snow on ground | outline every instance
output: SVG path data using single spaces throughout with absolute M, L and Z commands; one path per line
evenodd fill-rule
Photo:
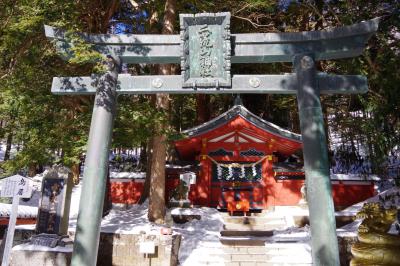
M 142 232 L 146 232 L 148 234 L 158 234 L 164 226 L 160 226 L 150 222 L 147 217 L 148 211 L 148 201 L 147 201 L 141 205 L 137 204 L 128 209 L 122 209 L 116 208 L 112 209 L 108 215 L 103 218 L 101 225 L 101 232 L 112 233 L 137 234 Z
M 103 218 L 101 225 L 101 232 L 112 233 L 137 234 L 143 232 L 150 234 L 158 234 L 162 228 L 170 225 L 174 233 L 182 234 L 182 240 L 179 255 L 179 260 L 182 266 L 187 265 L 192 265 L 200 260 L 198 256 L 205 256 L 201 251 L 202 247 L 213 247 L 217 248 L 222 246 L 219 240 L 219 236 L 223 226 L 223 221 L 219 212 L 215 209 L 206 207 L 191 209 L 190 213 L 202 216 L 201 220 L 196 220 L 183 224 L 176 224 L 169 220 L 166 226 L 160 226 L 150 222 L 147 217 L 148 211 L 148 201 L 141 205 L 136 204 L 127 209 L 114 207 L 107 216 Z M 81 185 L 74 187 L 71 201 L 70 224 L 70 230 L 75 230 L 78 210 Z M 167 210 L 167 217 L 174 210 Z
M 72 252 L 73 248 L 72 245 L 68 245 L 64 247 L 60 246 L 55 246 L 57 247 L 52 248 L 45 246 L 29 244 L 30 243 L 25 243 L 13 247 L 12 250 L 15 251 L 21 250 L 28 251 L 38 251 L 49 252 L 47 251 L 55 252 L 59 252 L 68 253 Z
M 75 219 L 76 220 L 78 215 L 80 198 L 82 186 L 82 182 L 79 183 L 79 184 L 73 187 L 71 197 L 70 212 L 69 216 L 70 220 L 73 219 Z
M 220 248 L 222 245 L 219 240 L 220 232 L 223 228 L 223 220 L 219 211 L 213 208 L 202 207 L 194 209 L 191 212 L 201 216 L 200 220 L 195 219 L 184 224 L 173 224 L 172 227 L 173 231 L 182 235 L 182 240 L 179 252 L 179 260 L 182 266 L 189 265 L 196 265 L 197 262 L 200 261 L 199 256 L 208 256 L 203 252 L 203 248 Z
M 300 228 L 298 227 L 290 227 L 286 229 L 282 230 L 276 230 L 273 232 L 273 236 L 268 238 L 266 241 L 267 243 L 284 242 L 308 243 L 310 243 L 311 237 L 310 229 L 308 225 L 305 226 Z

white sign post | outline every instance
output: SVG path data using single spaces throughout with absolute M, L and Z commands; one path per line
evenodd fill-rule
M 18 216 L 18 207 L 20 198 L 30 198 L 32 194 L 32 187 L 31 180 L 22 176 L 18 175 L 14 175 L 9 177 L 2 180 L 1 185 L 0 197 L 12 197 L 12 208 L 11 213 L 9 218 L 9 222 L 6 239 L 2 263 L 1 266 L 8 266 L 10 261 L 10 255 L 12 247 L 17 216 Z

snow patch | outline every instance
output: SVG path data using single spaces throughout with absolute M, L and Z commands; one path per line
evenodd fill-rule
M 104 217 L 101 223 L 101 232 L 110 233 L 137 234 L 145 232 L 146 234 L 150 234 L 159 233 L 164 226 L 161 226 L 153 223 L 148 220 L 148 201 L 147 201 L 141 205 L 137 204 L 126 210 L 120 209 L 112 209 L 108 215 Z
M 203 207 L 194 209 L 191 212 L 201 216 L 201 220 L 193 220 L 184 224 L 173 224 L 172 227 L 173 231 L 182 235 L 182 240 L 179 252 L 179 260 L 182 266 L 189 265 L 196 265 L 203 258 L 208 255 L 204 251 L 205 248 L 221 248 L 222 246 L 219 239 L 221 230 L 223 229 L 223 220 L 221 215 L 218 210 L 211 208 Z
M 145 179 L 146 175 L 146 173 L 144 172 L 112 172 L 114 171 L 110 172 L 110 178 L 115 179 L 123 179 L 121 178 L 128 179 Z
M 171 210 L 171 215 L 185 215 L 190 216 L 197 215 L 201 215 L 201 211 L 197 208 L 175 208 Z
M 12 250 L 15 251 L 36 251 L 53 252 L 57 252 L 70 253 L 73 251 L 73 247 L 72 245 L 68 245 L 64 247 L 58 246 L 57 246 L 53 248 L 39 245 L 35 245 L 27 243 L 19 245 L 13 247 Z

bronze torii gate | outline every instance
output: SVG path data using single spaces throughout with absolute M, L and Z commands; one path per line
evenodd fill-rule
M 316 72 L 314 61 L 353 57 L 362 54 L 367 40 L 378 30 L 379 18 L 344 27 L 321 31 L 290 33 L 266 33 L 230 34 L 230 13 L 204 13 L 194 15 L 180 14 L 181 35 L 80 35 L 95 49 L 107 57 L 107 72 L 98 77 L 53 77 L 52 93 L 73 95 L 84 94 L 96 94 L 92 118 L 85 164 L 83 184 L 72 261 L 72 265 L 96 265 L 101 217 L 104 196 L 112 128 L 116 107 L 116 98 L 118 94 L 143 94 L 166 93 L 174 94 L 191 93 L 252 93 L 297 94 L 299 114 L 302 137 L 311 230 L 313 264 L 318 265 L 339 265 L 339 256 L 325 135 L 320 99 L 320 94 L 338 94 L 363 93 L 368 90 L 367 80 L 364 76 L 348 75 L 337 76 Z M 181 63 L 182 75 L 160 76 L 132 76 L 128 74 L 117 74 L 122 62 L 129 63 Z M 293 62 L 294 73 L 279 75 L 235 75 L 231 78 L 230 69 L 231 63 L 270 63 L 273 62 Z M 65 56 L 71 55 L 71 46 L 62 30 L 45 26 L 46 36 L 54 41 L 61 53 Z

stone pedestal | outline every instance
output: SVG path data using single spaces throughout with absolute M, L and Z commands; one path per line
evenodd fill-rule
M 99 250 L 97 262 L 97 266 L 107 266 L 111 265 L 116 266 L 130 266 L 141 265 L 164 266 L 176 266 L 178 263 L 178 253 L 180 244 L 181 236 L 179 235 L 144 234 L 129 234 L 107 233 L 101 233 L 100 237 Z M 155 246 L 155 253 L 146 255 L 140 252 L 140 244 L 143 242 L 153 242 Z
M 29 265 L 42 266 L 69 266 L 71 261 L 72 251 L 72 245 L 65 247 L 61 247 L 51 248 L 42 246 L 26 244 L 16 245 L 12 250 L 11 257 L 11 266 L 27 266 L 27 262 Z
M 191 208 L 192 206 L 191 202 L 188 200 L 177 200 L 171 199 L 168 204 L 168 207 L 171 208 L 177 208 L 175 207 L 182 208 Z

